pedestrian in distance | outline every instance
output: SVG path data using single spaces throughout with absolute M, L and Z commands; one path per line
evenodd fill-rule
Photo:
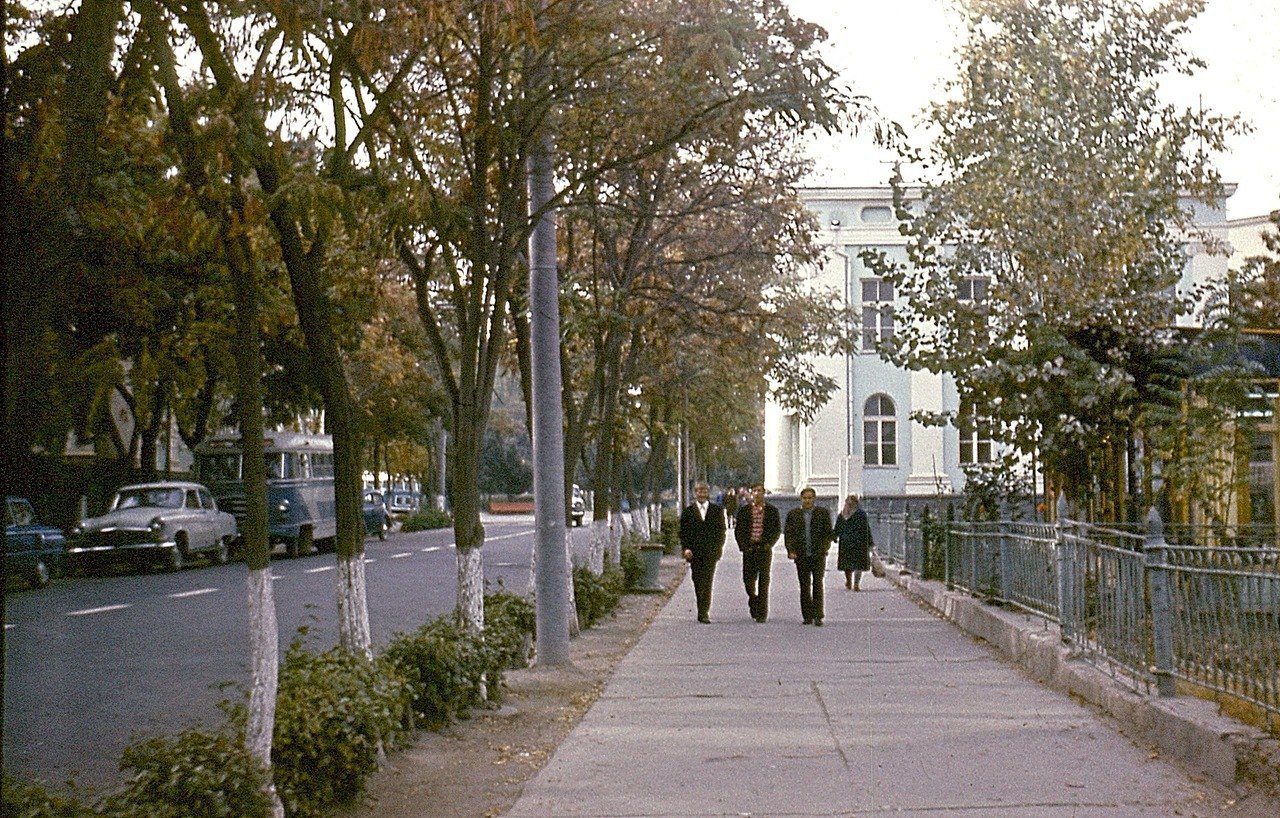
M 697 605 L 697 622 L 710 623 L 709 612 L 715 568 L 721 556 L 726 534 L 725 514 L 723 507 L 709 500 L 709 486 L 704 482 L 697 482 L 694 488 L 695 501 L 682 510 L 679 528 L 679 539 L 684 557 L 690 564 Z
M 762 484 L 754 484 L 751 489 L 751 502 L 743 505 L 737 511 L 734 527 L 734 537 L 743 556 L 743 578 L 750 614 L 756 622 L 763 623 L 768 619 L 768 596 L 773 549 L 781 533 L 781 517 L 777 507 L 765 502 L 765 491 Z
M 846 587 L 860 592 L 860 580 L 862 573 L 871 569 L 870 552 L 874 545 L 867 515 L 860 507 L 858 497 L 851 493 L 847 498 L 834 526 L 833 537 L 838 544 L 837 557 L 837 569 L 845 573 Z
M 803 623 L 822 627 L 824 615 L 824 583 L 826 562 L 833 535 L 831 517 L 827 508 L 816 505 L 816 491 L 811 487 L 806 487 L 800 491 L 801 506 L 788 512 L 784 526 L 784 543 L 788 556 L 795 564 L 800 587 L 800 605 Z
M 724 498 L 724 507 L 728 524 L 732 528 L 734 524 L 734 519 L 738 506 L 738 500 L 737 489 L 731 487 L 725 491 Z

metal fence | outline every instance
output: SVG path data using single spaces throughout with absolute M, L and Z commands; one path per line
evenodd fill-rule
M 1158 517 L 1153 517 L 1144 532 L 1067 521 L 1059 524 L 1014 522 L 952 523 L 938 542 L 928 542 L 919 521 L 888 514 L 880 521 L 876 542 L 882 553 L 900 562 L 905 570 L 926 576 L 925 566 L 940 565 L 942 577 L 951 587 L 1058 622 L 1064 639 L 1081 657 L 1133 687 L 1174 695 L 1174 677 L 1251 702 L 1266 711 L 1269 722 L 1280 725 L 1280 554 L 1275 531 L 1180 526 L 1166 536 Z

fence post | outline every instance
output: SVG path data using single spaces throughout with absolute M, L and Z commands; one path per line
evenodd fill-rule
M 1067 514 L 1067 504 L 1064 493 L 1059 493 L 1056 508 L 1055 531 L 1056 535 L 1055 556 L 1057 575 L 1058 608 L 1061 637 L 1065 644 L 1074 640 L 1077 628 L 1074 592 L 1074 583 L 1075 575 L 1071 549 L 1066 542 Z
M 1144 549 L 1148 586 L 1150 591 L 1155 662 L 1154 670 L 1158 695 L 1164 697 L 1176 696 L 1176 686 L 1173 674 L 1172 596 L 1171 579 L 1167 564 L 1166 543 L 1163 531 L 1163 521 L 1154 505 L 1146 517 L 1146 537 Z
M 1010 541 L 1011 535 L 1009 529 L 1010 522 L 1001 520 L 998 524 L 1000 533 L 999 568 L 999 574 L 997 578 L 997 598 L 1002 603 L 1007 603 L 1011 598 L 1010 589 L 1015 577 L 1013 568 L 1014 558 Z

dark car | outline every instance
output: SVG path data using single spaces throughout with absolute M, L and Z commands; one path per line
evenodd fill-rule
M 413 515 L 419 511 L 421 502 L 421 493 L 405 490 L 390 490 L 387 496 L 387 504 L 389 512 L 393 518 L 403 519 Z
M 25 498 L 7 496 L 4 544 L 7 575 L 25 579 L 34 587 L 44 587 L 61 572 L 67 541 L 62 531 L 56 527 L 44 525 L 39 522 L 29 501 Z
M 169 570 L 180 570 L 190 558 L 203 553 L 219 564 L 227 562 L 229 550 L 238 536 L 237 522 L 232 515 L 219 510 L 209 489 L 202 484 L 178 481 L 168 481 L 126 486 L 117 491 L 109 511 L 100 516 L 86 519 L 72 531 L 68 555 L 82 560 L 100 556 L 128 556 L 159 563 Z
M 376 535 L 381 539 L 385 539 L 392 527 L 392 518 L 387 508 L 383 493 L 376 490 L 372 490 L 364 492 L 363 503 L 363 516 L 366 535 Z

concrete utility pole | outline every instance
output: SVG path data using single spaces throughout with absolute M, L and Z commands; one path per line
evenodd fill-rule
M 569 579 L 565 520 L 563 410 L 561 399 L 560 330 L 555 213 L 546 207 L 554 196 L 553 161 L 554 142 L 544 123 L 528 161 L 529 213 L 539 215 L 529 241 L 530 277 L 529 291 L 531 336 L 533 447 L 534 473 L 536 630 L 537 640 L 536 665 L 569 664 Z M 545 87 L 545 68 L 539 63 L 531 86 L 541 94 Z

